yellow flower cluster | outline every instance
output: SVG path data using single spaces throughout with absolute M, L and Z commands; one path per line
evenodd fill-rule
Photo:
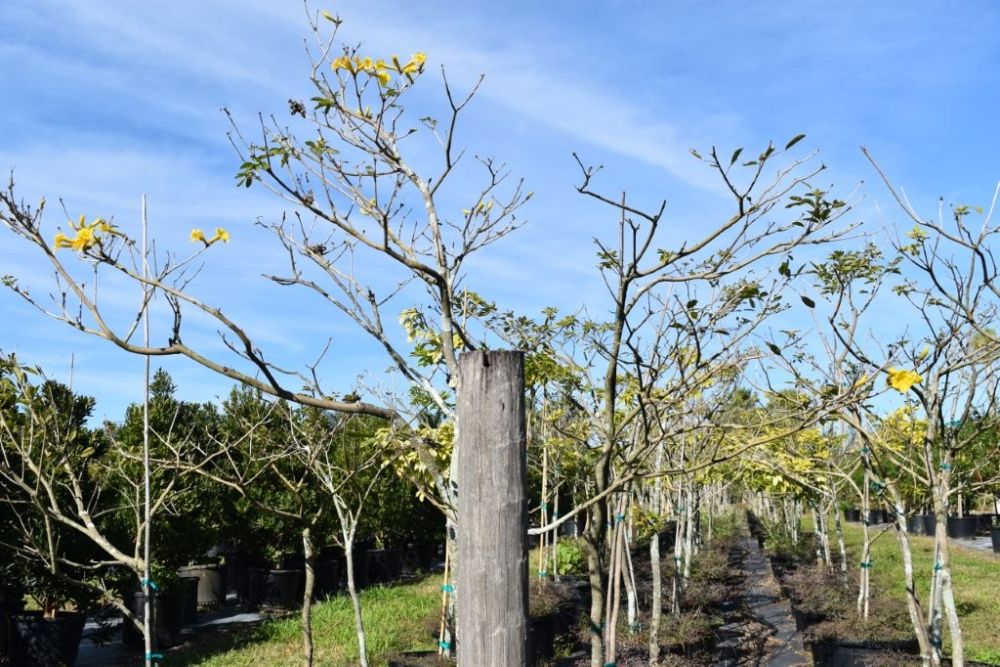
M 901 393 L 907 393 L 914 385 L 922 382 L 922 377 L 914 371 L 904 369 L 888 368 L 887 384 Z
M 218 241 L 228 243 L 230 239 L 229 233 L 224 228 L 216 228 L 214 237 L 206 238 L 204 232 L 199 228 L 195 228 L 190 233 L 189 237 L 192 242 L 202 242 L 207 247 Z
M 72 238 L 61 232 L 55 234 L 54 244 L 57 249 L 66 248 L 82 252 L 87 250 L 95 244 L 100 243 L 100 234 L 106 234 L 118 236 L 124 236 L 115 227 L 101 218 L 96 219 L 88 225 L 84 215 L 81 215 L 77 224 L 69 220 L 69 224 L 75 234 Z
M 387 86 L 391 81 L 391 72 L 408 75 L 412 75 L 420 72 L 426 60 L 426 54 L 418 52 L 404 65 L 395 54 L 389 63 L 382 59 L 373 60 L 372 58 L 356 56 L 352 57 L 346 55 L 338 57 L 331 63 L 331 67 L 334 71 L 345 70 L 352 74 L 365 73 L 376 78 L 381 86 Z

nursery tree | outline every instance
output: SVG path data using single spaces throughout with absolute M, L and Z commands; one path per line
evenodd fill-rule
M 112 456 L 112 440 L 84 425 L 94 406 L 93 398 L 74 395 L 68 387 L 44 378 L 39 369 L 22 365 L 13 355 L 0 358 L 0 468 L 5 492 L 0 499 L 11 508 L 17 541 L 3 545 L 43 578 L 35 587 L 45 612 L 55 612 L 61 604 L 60 593 L 77 600 L 102 597 L 135 622 L 132 614 L 119 596 L 123 585 L 119 571 L 124 567 L 137 580 L 143 575 L 143 563 L 140 547 L 143 525 L 136 495 L 127 486 L 116 483 L 128 477 L 120 459 Z M 172 490 L 172 483 L 161 486 L 154 498 L 154 513 L 162 508 Z M 116 516 L 124 507 L 133 510 L 136 522 L 124 532 Z
M 598 267 L 609 293 L 609 320 L 572 316 L 559 323 L 565 330 L 561 362 L 579 377 L 568 393 L 591 424 L 579 437 L 579 447 L 595 452 L 590 498 L 539 531 L 551 530 L 586 508 L 591 512 L 587 536 L 591 594 L 591 664 L 602 665 L 614 661 L 614 629 L 607 601 L 606 565 L 608 529 L 620 515 L 630 482 L 640 475 L 654 476 L 676 471 L 644 469 L 661 441 L 677 443 L 705 426 L 684 407 L 719 375 L 739 375 L 749 363 L 767 356 L 752 344 L 755 334 L 769 317 L 785 308 L 782 291 L 793 278 L 790 255 L 798 246 L 830 242 L 840 235 L 837 222 L 847 209 L 845 203 L 807 185 L 822 168 L 811 168 L 805 160 L 787 159 L 771 181 L 764 181 L 766 170 L 803 137 L 797 136 L 780 151 L 770 144 L 756 158 L 740 163 L 741 150 L 724 160 L 714 149 L 704 160 L 731 195 L 732 211 L 699 237 L 664 248 L 660 225 L 665 222 L 665 203 L 646 211 L 624 194 L 610 197 L 593 187 L 598 170 L 580 163 L 582 179 L 578 192 L 612 209 L 615 217 L 609 241 L 597 240 Z M 838 393 L 802 412 L 803 419 L 792 427 L 796 430 L 812 423 L 842 397 Z M 747 449 L 782 436 L 782 431 L 746 439 Z M 791 212 L 781 222 L 773 219 L 783 205 Z M 710 458 L 684 470 L 690 472 L 715 462 Z M 770 342 L 774 355 L 782 352 Z
M 275 284 L 305 289 L 354 322 L 380 346 L 407 382 L 423 391 L 443 414 L 453 420 L 459 350 L 475 350 L 482 345 L 474 323 L 490 307 L 463 284 L 466 259 L 518 228 L 517 210 L 529 197 L 518 182 L 510 183 L 506 167 L 490 158 L 468 158 L 456 142 L 457 121 L 476 91 L 458 95 L 443 76 L 445 115 L 440 122 L 427 115 L 418 120 L 404 109 L 410 92 L 425 79 L 426 55 L 376 57 L 336 42 L 340 19 L 325 12 L 310 21 L 316 41 L 311 54 L 314 95 L 309 101 L 290 100 L 286 118 L 269 117 L 251 136 L 234 125 L 233 139 L 242 161 L 237 177 L 239 186 L 265 187 L 288 203 L 293 212 L 279 221 L 261 223 L 287 252 L 289 266 L 268 276 Z M 189 235 L 196 250 L 186 256 L 167 251 L 148 257 L 152 272 L 144 276 L 134 231 L 107 219 L 82 217 L 57 233 L 43 228 L 44 201 L 34 208 L 17 199 L 13 179 L 0 197 L 0 222 L 36 248 L 52 267 L 59 287 L 50 304 L 9 275 L 2 282 L 50 317 L 140 355 L 186 357 L 203 366 L 277 398 L 347 414 L 366 414 L 401 422 L 410 418 L 399 404 L 375 403 L 325 388 L 315 366 L 294 371 L 283 370 L 245 327 L 229 316 L 224 303 L 208 303 L 198 296 L 191 282 L 203 258 L 231 238 L 222 228 L 209 235 L 197 228 Z M 450 471 L 439 464 L 441 443 L 416 436 L 408 443 L 430 475 L 440 505 L 454 522 L 456 505 Z M 142 285 L 145 292 L 134 319 L 119 327 L 99 289 L 110 274 Z M 131 337 L 144 309 L 164 307 L 170 323 L 147 347 Z M 219 328 L 225 354 L 186 335 L 191 312 L 210 318 Z M 440 147 L 437 161 L 421 159 L 426 168 L 418 168 L 409 156 L 429 145 Z M 458 190 L 451 185 L 457 174 L 479 173 L 480 186 Z M 409 342 L 401 344 L 392 324 L 398 317 Z
M 216 435 L 220 418 L 213 404 L 184 401 L 177 397 L 177 388 L 167 371 L 158 368 L 149 385 L 149 428 L 151 457 L 165 463 L 152 468 L 150 480 L 153 493 L 158 496 L 162 489 L 170 488 L 170 494 L 163 497 L 151 548 L 151 560 L 159 567 L 171 572 L 195 558 L 204 556 L 207 550 L 223 541 L 235 523 L 233 494 L 197 478 L 180 478 L 174 455 L 189 456 Z M 123 486 L 123 493 L 135 498 L 141 497 L 143 482 L 143 404 L 131 404 L 126 410 L 125 418 L 120 425 L 109 423 L 104 426 L 116 444 L 107 457 L 118 461 L 121 474 L 114 478 L 114 483 Z M 137 504 L 122 509 L 120 518 L 127 535 L 135 530 L 134 525 L 141 520 L 142 508 Z
M 908 609 L 926 662 L 942 664 L 942 626 L 947 620 L 954 662 L 963 661 L 962 633 L 953 594 L 947 519 L 965 480 L 975 478 L 976 465 L 964 456 L 991 431 L 998 385 L 997 365 L 1000 343 L 995 336 L 997 311 L 996 266 L 991 249 L 997 230 L 990 225 L 990 213 L 959 205 L 953 206 L 946 220 L 943 207 L 937 219 L 923 218 L 885 179 L 890 191 L 915 226 L 903 235 L 891 239 L 897 257 L 888 261 L 876 253 L 840 256 L 841 262 L 828 262 L 817 276 L 834 306 L 828 336 L 849 353 L 845 365 L 855 369 L 841 380 L 862 388 L 877 384 L 903 400 L 902 412 L 882 416 L 870 402 L 860 402 L 839 415 L 860 437 L 866 484 L 860 490 L 883 495 L 893 512 L 903 556 Z M 907 532 L 903 484 L 924 488 L 937 520 L 931 589 L 924 606 L 915 588 Z M 868 337 L 859 324 L 871 317 L 870 305 L 876 292 L 886 298 L 884 284 L 894 295 L 877 303 L 908 313 L 906 329 L 889 336 Z M 965 460 L 971 466 L 966 476 L 956 469 Z M 983 217 L 982 225 L 970 222 L 977 214 Z

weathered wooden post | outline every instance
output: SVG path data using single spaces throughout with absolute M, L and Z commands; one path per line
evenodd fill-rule
M 457 470 L 458 496 L 456 610 L 459 667 L 522 667 L 527 664 L 528 568 L 526 548 L 527 518 L 526 495 L 526 440 L 522 351 L 476 351 L 463 354 L 459 359 L 460 391 L 457 397 Z

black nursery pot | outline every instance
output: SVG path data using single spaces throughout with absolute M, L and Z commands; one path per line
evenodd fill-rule
M 257 609 L 263 601 L 268 570 L 264 567 L 248 566 L 242 570 L 240 579 L 238 585 L 238 595 L 240 600 L 246 604 L 249 609 Z
M 196 621 L 198 611 L 198 597 L 199 579 L 196 577 L 180 577 L 179 579 L 183 593 L 184 598 L 183 611 L 183 622 L 187 623 Z
M 935 514 L 922 514 L 923 528 L 923 533 L 927 536 L 934 536 L 936 531 L 936 525 L 937 523 Z
M 954 538 L 971 538 L 975 537 L 977 524 L 977 520 L 975 516 L 965 516 L 963 517 L 948 517 L 947 522 L 947 532 L 949 537 Z
M 369 578 L 372 583 L 389 583 L 398 580 L 402 573 L 403 560 L 401 551 L 388 549 L 386 550 L 369 550 Z
M 924 521 L 922 515 L 915 515 L 907 518 L 907 531 L 912 534 L 918 535 L 923 533 L 924 527 Z
M 340 563 L 338 559 L 334 558 L 319 559 L 314 566 L 315 579 L 313 595 L 313 599 L 324 599 L 335 594 L 339 588 L 340 570 Z
M 993 526 L 990 531 L 993 552 L 1000 554 L 1000 526 Z
M 264 602 L 268 605 L 290 609 L 301 606 L 302 600 L 303 570 L 270 570 L 267 575 L 264 588 Z
M 885 523 L 889 521 L 889 514 L 883 509 L 873 509 L 869 511 L 869 525 L 873 525 Z
M 157 648 L 169 647 L 179 643 L 184 616 L 185 598 L 184 594 L 162 593 L 154 592 L 151 601 L 151 627 Z M 124 644 L 131 646 L 140 646 L 144 644 L 142 634 L 129 619 L 124 620 L 122 639 Z M 142 624 L 145 617 L 145 595 L 139 590 L 126 600 L 129 609 Z
M 855 508 L 851 509 L 844 509 L 844 516 L 846 521 L 855 523 L 860 522 L 861 518 L 861 510 Z
M 224 605 L 226 600 L 226 573 L 223 567 L 217 563 L 210 564 L 190 565 L 179 568 L 178 572 L 181 577 L 194 577 L 198 579 L 197 605 L 199 610 L 214 610 Z
M 44 618 L 40 612 L 28 612 L 12 616 L 11 621 L 13 632 L 13 665 L 63 666 L 72 667 L 75 663 L 86 618 L 84 614 L 75 612 L 58 612 L 56 618 Z
M 554 643 L 556 631 L 555 626 L 559 615 L 555 612 L 544 616 L 530 618 L 528 624 L 528 652 L 529 664 L 536 664 L 551 659 L 554 655 Z
M 12 616 L 23 612 L 24 608 L 24 600 L 15 596 L 9 597 L 0 592 L 0 665 L 8 664 L 10 657 L 11 659 L 13 630 L 12 623 Z

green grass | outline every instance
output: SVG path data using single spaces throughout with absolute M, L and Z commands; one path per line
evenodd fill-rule
M 953 541 L 951 549 L 953 586 L 964 639 L 966 659 L 1000 664 L 1000 557 L 991 553 L 968 549 Z M 875 540 L 872 550 L 874 588 L 904 600 L 903 566 L 899 546 L 894 532 L 888 531 Z M 933 538 L 910 535 L 913 556 L 916 588 L 923 602 L 927 600 L 933 563 Z M 863 538 L 861 525 L 844 522 L 845 539 L 849 553 L 849 562 L 854 566 L 858 562 Z M 836 550 L 835 536 L 831 535 L 831 549 Z M 879 535 L 880 530 L 873 528 L 871 536 Z M 950 650 L 950 639 L 945 651 Z
M 431 636 L 429 624 L 440 604 L 440 575 L 433 575 L 417 583 L 368 589 L 362 592 L 362 605 L 371 665 L 386 665 L 385 656 L 402 651 L 436 649 L 436 640 Z M 301 664 L 301 617 L 297 615 L 265 622 L 256 628 L 232 633 L 200 637 L 189 647 L 170 652 L 165 662 L 173 666 L 238 667 L 246 666 L 265 667 Z M 343 666 L 357 664 L 358 652 L 353 613 L 348 596 L 342 595 L 313 606 L 313 621 L 315 661 L 316 666 Z

